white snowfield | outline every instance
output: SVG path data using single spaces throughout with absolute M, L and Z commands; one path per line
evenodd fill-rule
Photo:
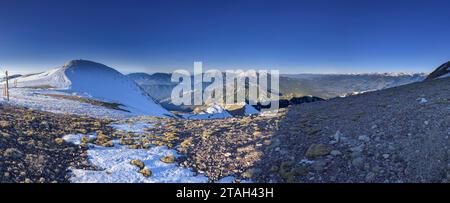
M 74 60 L 60 68 L 50 70 L 42 73 L 24 76 L 13 79 L 10 83 L 11 87 L 26 88 L 36 88 L 41 87 L 50 88 L 61 92 L 74 93 L 80 96 L 86 97 L 107 102 L 111 102 L 121 104 L 123 109 L 127 110 L 136 115 L 161 116 L 171 116 L 172 114 L 158 104 L 133 81 L 114 69 L 98 63 L 82 60 Z M 14 96 L 13 92 L 11 95 Z
M 125 146 L 119 145 L 117 141 L 114 141 L 115 145 L 114 147 L 106 147 L 96 146 L 93 148 L 88 150 L 89 162 L 103 170 L 96 171 L 90 170 L 72 169 L 72 176 L 70 179 L 71 182 L 84 183 L 203 183 L 208 181 L 208 178 L 204 176 L 196 176 L 191 170 L 179 166 L 175 163 L 169 164 L 161 162 L 160 159 L 165 156 L 176 153 L 174 150 L 170 150 L 165 147 L 152 147 L 148 149 L 130 149 Z M 152 171 L 152 176 L 146 177 L 139 173 L 139 168 L 129 163 L 132 159 L 137 159 L 143 161 L 146 167 Z
M 201 174 L 194 173 L 191 169 L 180 166 L 176 163 L 163 163 L 160 159 L 165 156 L 171 155 L 180 156 L 175 150 L 171 150 L 164 146 L 154 146 L 147 149 L 131 149 L 126 146 L 120 145 L 118 140 L 114 140 L 114 147 L 103 147 L 90 144 L 88 151 L 88 159 L 90 163 L 98 168 L 98 170 L 71 169 L 71 174 L 70 181 L 77 183 L 205 183 L 209 181 L 208 177 Z M 127 132 L 133 132 L 137 134 L 142 133 L 143 127 L 152 127 L 144 120 L 119 123 L 111 125 L 115 129 Z M 134 159 L 140 160 L 144 163 L 146 168 L 150 169 L 152 173 L 151 177 L 146 177 L 139 173 L 139 168 L 129 163 Z M 72 134 L 62 137 L 66 141 L 79 145 L 82 137 L 87 135 L 77 134 Z M 236 178 L 229 176 L 217 181 L 221 183 L 230 183 L 234 182 Z M 89 135 L 90 138 L 95 138 L 95 135 Z M 251 182 L 249 179 L 243 182 Z

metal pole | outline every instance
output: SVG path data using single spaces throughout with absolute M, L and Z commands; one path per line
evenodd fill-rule
M 8 75 L 8 71 L 5 72 L 6 78 L 6 91 L 5 89 L 6 93 L 7 101 L 9 101 L 9 86 Z

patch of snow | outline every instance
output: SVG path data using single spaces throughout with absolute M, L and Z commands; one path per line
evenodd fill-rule
M 159 159 L 169 155 L 179 156 L 176 151 L 163 146 L 153 146 L 148 149 L 131 149 L 126 146 L 120 145 L 118 140 L 113 140 L 114 147 L 105 147 L 93 145 L 87 150 L 89 162 L 100 169 L 98 170 L 88 170 L 71 168 L 71 174 L 70 181 L 76 183 L 207 183 L 210 179 L 203 175 L 198 175 L 188 168 L 181 167 L 176 163 L 164 163 Z M 143 125 L 143 121 L 132 124 L 114 124 L 113 127 L 120 130 L 136 132 L 141 132 L 140 127 L 148 127 L 147 125 Z M 146 177 L 139 173 L 139 168 L 129 163 L 134 159 L 140 160 L 144 163 L 146 168 L 150 169 L 152 173 L 151 177 Z M 62 139 L 75 144 L 80 144 L 80 140 L 84 135 L 79 134 L 65 135 Z M 233 177 L 225 177 L 217 182 L 233 183 L 236 179 Z M 243 182 L 249 182 L 252 180 L 247 180 Z
M 70 179 L 71 182 L 80 183 L 157 183 L 203 183 L 208 182 L 208 178 L 204 176 L 196 176 L 191 170 L 179 166 L 175 163 L 169 164 L 163 163 L 160 159 L 168 155 L 174 155 L 177 153 L 173 150 L 167 149 L 167 147 L 152 147 L 148 149 L 130 149 L 125 146 L 119 145 L 118 141 L 114 140 L 115 147 L 104 147 L 96 146 L 88 150 L 89 162 L 103 170 L 98 171 L 77 169 L 72 169 L 72 176 Z M 139 168 L 129 163 L 132 159 L 137 159 L 143 161 L 146 167 L 152 171 L 152 175 L 150 177 L 146 177 L 139 173 Z
M 125 132 L 129 132 L 138 133 L 138 134 L 143 133 L 145 128 L 153 127 L 153 125 L 145 121 L 137 121 L 137 122 L 130 123 L 132 122 L 125 122 L 113 124 L 111 124 L 112 127 L 118 130 Z
M 249 116 L 250 115 L 255 115 L 259 113 L 260 112 L 251 105 L 250 104 L 246 104 L 244 108 L 245 108 L 245 115 Z
M 132 117 L 137 115 L 132 113 L 111 109 L 104 107 L 98 106 L 77 101 L 58 98 L 42 95 L 45 94 L 68 94 L 63 92 L 54 90 L 38 90 L 26 88 L 10 88 L 10 101 L 2 101 L 13 105 L 17 105 L 37 110 L 45 111 L 55 113 L 67 113 L 84 116 L 99 118 L 122 119 Z
M 81 143 L 81 138 L 87 136 L 90 138 L 88 139 L 92 139 L 96 138 L 96 135 L 94 134 L 89 135 L 79 134 L 70 134 L 63 136 L 62 140 L 63 139 L 67 142 L 72 143 L 78 145 L 82 144 Z
M 205 111 L 198 114 L 182 114 L 181 116 L 186 119 L 215 119 L 228 118 L 233 116 L 225 109 L 220 105 L 218 104 L 212 104 L 212 105 L 205 110 Z
M 428 102 L 429 101 L 425 98 L 420 98 L 419 101 L 420 104 L 424 104 Z
M 301 160 L 300 160 L 299 164 L 311 164 L 315 162 L 313 160 L 303 159 Z
M 333 136 L 333 140 L 329 142 L 331 143 L 329 144 L 334 144 L 339 143 L 342 138 L 343 138 L 343 134 L 338 130 Z
M 234 183 L 236 182 L 236 178 L 233 176 L 226 176 L 228 177 L 223 177 L 223 178 L 217 181 L 214 182 L 216 183 Z M 238 183 L 252 183 L 255 181 L 249 180 L 242 180 Z
M 93 145 L 87 150 L 90 163 L 102 170 L 97 171 L 78 169 L 72 169 L 72 176 L 70 179 L 71 182 L 80 183 L 153 183 L 157 182 L 164 183 L 175 183 L 179 182 L 186 183 L 203 183 L 208 182 L 208 178 L 204 176 L 198 176 L 188 168 L 179 167 L 176 163 L 167 164 L 159 160 L 162 158 L 169 155 L 179 156 L 175 150 L 171 150 L 164 146 L 153 146 L 148 149 L 131 149 L 126 146 L 120 145 L 118 140 L 113 140 L 114 147 L 105 147 Z M 115 129 L 129 132 L 142 133 L 144 128 L 152 126 L 144 121 L 138 121 L 136 122 L 128 122 L 110 125 Z M 146 177 L 139 173 L 139 168 L 129 163 L 132 159 L 137 159 L 144 162 L 145 166 L 152 171 L 151 177 Z M 62 138 L 75 144 L 80 144 L 80 140 L 83 135 L 67 135 Z
M 205 113 L 211 114 L 215 114 L 224 113 L 222 112 L 226 111 L 221 105 L 217 104 L 213 104 L 205 110 Z
M 440 78 L 445 78 L 450 77 L 450 73 L 446 73 L 448 74 L 445 74 L 441 76 L 437 77 Z M 447 71 L 450 71 L 448 68 Z

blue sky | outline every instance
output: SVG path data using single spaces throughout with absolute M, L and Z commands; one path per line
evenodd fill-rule
M 123 72 L 166 72 L 182 68 L 193 69 L 193 61 L 203 61 L 205 68 L 219 68 L 223 69 L 238 68 L 261 68 L 280 69 L 282 73 L 323 72 L 345 73 L 350 72 L 393 72 L 397 71 L 428 72 L 450 58 L 450 1 L 426 0 L 353 0 L 325 0 L 295 1 L 281 0 L 277 1 L 253 0 L 204 0 L 125 1 L 39 0 L 0 0 L 0 69 L 7 67 L 15 72 L 39 71 L 59 66 L 72 59 L 89 59 L 114 67 Z

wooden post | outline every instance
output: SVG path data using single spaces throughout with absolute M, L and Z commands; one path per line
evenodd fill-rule
M 7 101 L 9 101 L 9 86 L 8 75 L 8 71 L 5 72 L 6 78 L 6 83 L 5 90 Z

